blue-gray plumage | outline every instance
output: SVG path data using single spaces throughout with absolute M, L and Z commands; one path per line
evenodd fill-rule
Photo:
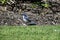
M 30 18 L 25 14 L 27 13 L 22 14 L 23 16 L 23 21 L 26 22 L 30 22 L 32 21 L 28 19 Z

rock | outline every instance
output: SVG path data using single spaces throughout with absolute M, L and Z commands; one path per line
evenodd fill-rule
M 31 8 L 27 7 L 26 10 L 29 11 L 33 8 Z
M 36 23 L 32 21 L 32 22 L 26 24 L 29 25 L 36 25 Z
M 0 11 L 7 11 L 7 7 L 4 7 L 0 6 Z

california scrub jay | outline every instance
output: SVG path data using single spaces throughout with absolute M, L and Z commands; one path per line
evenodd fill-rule
M 23 18 L 23 21 L 27 23 L 29 24 L 27 25 L 36 25 L 36 23 L 34 21 L 30 20 L 28 16 L 27 16 L 25 12 L 23 15 L 22 13 Z
M 26 22 L 31 22 L 31 21 L 27 15 L 26 14 L 25 12 L 23 15 L 22 13 L 23 17 L 23 21 Z

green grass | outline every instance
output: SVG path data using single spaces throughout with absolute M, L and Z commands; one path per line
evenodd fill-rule
M 0 26 L 0 40 L 60 40 L 60 26 L 59 25 L 57 26 L 53 25 L 55 26 L 52 26 L 48 25 L 50 26 L 47 25 L 45 26 L 26 26 L 28 27 L 20 26 Z

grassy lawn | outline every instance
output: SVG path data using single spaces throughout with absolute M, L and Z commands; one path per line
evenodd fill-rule
M 48 25 L 50 26 L 47 25 L 45 26 L 26 26 L 28 27 L 20 26 L 0 26 L 0 40 L 60 40 L 60 26 L 59 25 L 57 26 L 53 25 L 55 26 Z

